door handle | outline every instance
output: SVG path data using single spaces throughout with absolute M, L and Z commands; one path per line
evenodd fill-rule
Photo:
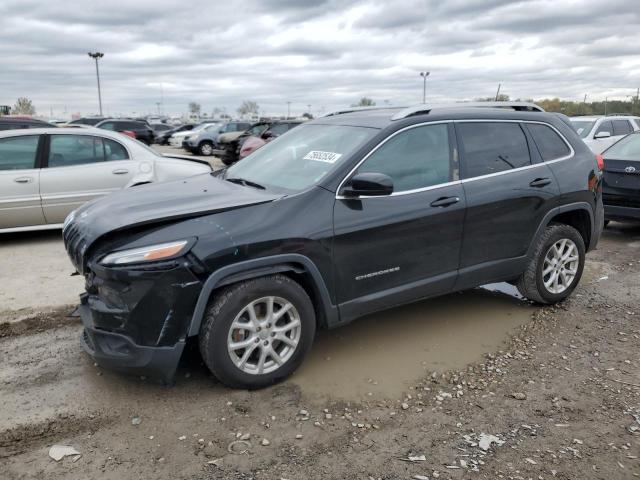
M 547 178 L 537 178 L 528 184 L 532 187 L 543 187 L 548 185 L 552 183 L 551 179 Z
M 31 177 L 19 177 L 14 179 L 14 182 L 19 183 L 23 183 L 23 184 L 27 183 L 31 183 L 33 180 L 33 178 Z
M 117 169 L 112 171 L 113 174 L 120 175 L 129 173 L 129 170 L 125 169 Z
M 459 202 L 460 201 L 459 197 L 442 197 L 429 204 L 433 207 L 446 207 Z

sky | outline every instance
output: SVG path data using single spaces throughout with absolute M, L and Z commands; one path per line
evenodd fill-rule
M 513 99 L 560 97 L 569 100 L 623 99 L 640 88 L 639 0 L 334 0 L 253 0 L 239 1 L 109 0 L 1 0 L 0 5 L 0 104 L 13 105 L 20 95 L 32 99 L 39 115 L 63 117 L 76 113 L 95 114 L 98 110 L 95 64 L 88 51 L 104 51 L 100 66 L 104 114 L 184 113 L 192 100 L 210 114 L 216 107 L 233 114 L 244 99 L 258 102 L 261 114 L 285 115 L 289 101 L 292 115 L 310 110 L 314 115 L 348 106 L 366 95 L 380 105 L 412 105 L 422 102 L 422 71 L 427 71 L 427 103 L 438 103 L 494 96 L 498 86 Z

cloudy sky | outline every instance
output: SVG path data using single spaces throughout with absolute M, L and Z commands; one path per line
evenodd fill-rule
M 216 106 L 233 113 L 243 99 L 256 100 L 265 114 L 285 114 L 289 100 L 292 113 L 327 111 L 354 103 L 362 96 L 370 96 L 379 104 L 410 105 L 422 101 L 422 82 L 418 72 L 428 70 L 427 100 L 433 102 L 468 99 L 494 95 L 498 84 L 513 98 L 541 98 L 557 96 L 577 100 L 587 93 L 590 99 L 623 98 L 640 86 L 640 0 L 360 0 L 249 0 L 245 1 L 103 0 L 1 0 L 0 5 L 0 104 L 12 105 L 19 96 L 30 97 L 41 115 L 97 112 L 96 68 L 86 52 L 98 50 L 106 53 L 100 64 L 104 110 L 110 115 L 156 112 L 161 99 L 165 113 L 183 113 L 189 101 L 197 101 L 209 114 Z

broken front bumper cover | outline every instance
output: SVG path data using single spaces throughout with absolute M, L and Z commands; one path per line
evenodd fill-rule
M 82 346 L 98 365 L 110 369 L 132 374 L 143 375 L 159 379 L 166 383 L 172 382 L 174 376 L 185 345 L 185 341 L 178 341 L 174 346 L 143 346 L 135 344 L 128 336 L 117 333 L 104 331 L 95 327 L 91 310 L 87 304 L 87 295 L 81 297 L 82 301 L 79 311 L 84 327 L 81 339 Z

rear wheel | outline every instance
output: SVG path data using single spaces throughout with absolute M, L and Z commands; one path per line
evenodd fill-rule
M 549 304 L 558 302 L 568 297 L 577 285 L 583 272 L 585 257 L 585 249 L 584 240 L 577 230 L 568 225 L 560 224 L 553 224 L 547 227 L 536 243 L 533 255 L 526 270 L 519 278 L 517 282 L 517 287 L 521 294 L 532 301 L 543 304 Z
M 205 156 L 209 156 L 213 154 L 213 145 L 210 141 L 207 141 L 203 142 L 199 145 L 198 150 L 199 154 Z
M 254 389 L 270 385 L 287 377 L 298 367 L 311 346 L 315 333 L 315 313 L 310 299 L 302 287 L 285 275 L 272 275 L 242 282 L 226 288 L 216 295 L 209 307 L 199 337 L 200 349 L 206 365 L 219 380 L 230 387 Z

